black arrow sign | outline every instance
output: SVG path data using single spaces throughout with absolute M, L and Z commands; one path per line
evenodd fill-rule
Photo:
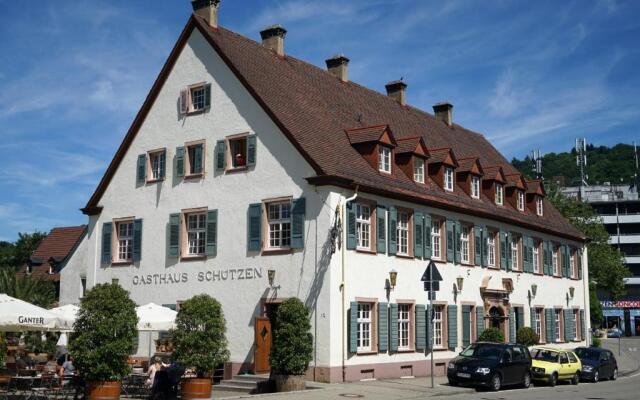
M 442 281 L 443 279 L 440 274 L 433 260 L 430 260 L 428 265 L 421 279 L 421 281 L 425 282 L 434 281 Z

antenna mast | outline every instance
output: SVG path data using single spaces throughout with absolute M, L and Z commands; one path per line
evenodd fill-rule
M 536 179 L 543 179 L 542 166 L 542 159 L 539 148 L 538 150 L 533 150 L 531 155 L 532 165 L 532 171 Z
M 587 179 L 588 178 L 585 173 L 585 168 L 587 164 L 586 145 L 586 138 L 578 138 L 575 142 L 575 148 L 577 153 L 576 160 L 577 165 L 580 169 L 580 179 L 581 177 L 580 186 L 580 190 L 579 194 L 581 200 L 583 196 L 584 187 L 588 186 Z

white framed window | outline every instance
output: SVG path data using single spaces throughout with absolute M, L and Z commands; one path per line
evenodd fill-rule
M 367 205 L 356 203 L 356 221 L 357 243 L 357 248 L 363 250 L 371 250 L 371 242 L 370 238 L 371 232 L 371 208 Z
M 570 252 L 570 274 L 571 278 L 576 278 L 576 271 L 575 267 L 576 265 L 575 252 L 571 251 Z
M 398 350 L 410 350 L 411 314 L 412 316 L 411 308 L 412 308 L 411 304 L 398 304 Z
M 206 213 L 192 213 L 186 214 L 187 230 L 187 254 L 192 256 L 195 255 L 201 255 L 205 254 L 206 221 Z
M 246 166 L 247 160 L 247 135 L 231 138 L 228 140 L 231 163 L 230 163 L 232 168 L 241 168 Z
M 445 167 L 444 172 L 444 187 L 446 191 L 453 191 L 454 189 L 454 173 L 453 168 L 449 167 Z
M 151 176 L 153 180 L 157 180 L 162 178 L 162 171 L 164 170 L 164 166 L 165 160 L 161 152 L 149 153 L 149 160 L 150 164 Z
M 561 342 L 562 340 L 561 331 L 562 310 L 558 309 L 554 309 L 555 335 L 555 342 Z
M 471 184 L 470 182 L 471 188 L 471 197 L 477 199 L 481 198 L 480 197 L 480 179 L 479 177 L 475 175 L 471 177 Z
M 433 348 L 439 349 L 440 348 L 444 348 L 444 336 L 443 338 L 444 330 L 443 332 L 444 326 L 444 306 L 440 305 L 436 305 L 434 308 L 434 317 L 433 324 L 434 322 L 433 343 Z
M 470 229 L 469 226 L 461 225 L 460 239 L 461 245 L 460 249 L 461 257 L 461 263 L 470 263 L 470 244 L 469 233 Z
M 517 209 L 520 211 L 524 211 L 524 203 L 525 205 L 524 198 L 524 192 L 520 190 L 518 190 L 517 193 Z
M 290 246 L 291 234 L 291 203 L 289 201 L 285 202 L 267 203 L 267 221 L 269 228 L 269 237 L 268 244 L 270 249 L 278 249 L 287 248 Z
M 437 219 L 432 219 L 431 230 L 432 252 L 432 258 L 439 260 L 441 259 L 441 221 Z
M 493 267 L 495 267 L 496 263 L 495 257 L 496 249 L 495 240 L 495 236 L 493 232 L 488 232 L 487 241 L 487 262 L 488 266 Z
M 535 332 L 538 336 L 540 340 L 540 341 L 544 341 L 543 338 L 542 317 L 543 319 L 542 313 L 543 315 L 543 309 L 539 308 L 536 308 L 534 312 L 535 314 Z
M 378 163 L 379 171 L 387 173 L 391 173 L 391 149 L 388 147 L 380 145 L 378 153 L 379 157 L 378 158 Z
M 199 86 L 191 87 L 190 90 L 191 103 L 192 111 L 199 111 L 205 109 L 205 100 L 206 96 L 204 84 Z
M 372 305 L 369 303 L 358 303 L 357 328 L 357 352 L 367 352 L 371 351 L 372 335 Z
M 573 340 L 579 340 L 579 328 L 578 330 L 579 324 L 579 318 L 578 313 L 579 315 L 579 310 L 573 310 L 572 312 L 573 326 Z
M 560 269 L 558 253 L 558 248 L 554 246 L 552 249 L 552 256 L 553 274 L 557 276 L 560 275 Z
M 425 174 L 424 169 L 424 160 L 420 158 L 416 157 L 415 156 L 414 163 L 414 181 L 418 182 L 419 183 L 424 183 L 424 178 Z
M 538 273 L 540 272 L 539 267 L 540 267 L 539 256 L 539 243 L 534 241 L 532 251 L 532 261 L 534 269 L 534 272 Z
M 127 221 L 117 222 L 117 235 L 118 257 L 117 261 L 131 261 L 133 257 L 133 221 L 129 220 Z
M 518 246 L 518 238 L 514 236 L 510 244 L 511 250 L 512 270 L 518 270 L 519 268 Z
M 409 214 L 406 212 L 399 212 L 397 218 L 397 242 L 398 244 L 397 253 L 401 255 L 409 255 Z
M 187 166 L 187 175 L 197 175 L 203 173 L 204 159 L 204 144 L 203 142 L 191 144 L 186 146 Z
M 536 212 L 538 216 L 543 216 L 543 200 L 541 196 L 536 196 Z
M 495 199 L 495 203 L 498 205 L 503 205 L 504 201 L 504 189 L 502 184 L 496 183 Z

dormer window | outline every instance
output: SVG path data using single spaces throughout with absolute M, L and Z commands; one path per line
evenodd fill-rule
M 543 200 L 541 196 L 536 196 L 536 212 L 538 216 L 543 216 Z
M 384 146 L 379 146 L 379 151 L 378 168 L 380 172 L 391 173 L 391 148 Z
M 517 196 L 516 200 L 517 204 L 517 208 L 518 210 L 523 212 L 524 210 L 524 203 L 525 205 L 524 196 L 524 192 L 520 190 L 517 191 Z
M 471 187 L 470 189 L 471 197 L 475 199 L 479 199 L 480 197 L 480 177 L 476 176 L 472 176 L 471 179 L 470 183 Z
M 496 183 L 495 199 L 495 203 L 498 205 L 502 206 L 504 203 L 504 188 L 502 184 L 498 183 Z
M 414 181 L 420 183 L 424 183 L 425 168 L 424 161 L 423 159 L 419 158 L 416 157 L 414 161 Z
M 449 167 L 445 167 L 444 170 L 444 189 L 447 191 L 453 191 L 454 183 L 454 173 L 453 168 Z

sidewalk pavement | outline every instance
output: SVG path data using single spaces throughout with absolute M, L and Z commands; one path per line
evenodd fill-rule
M 636 338 L 622 338 L 620 342 L 621 354 L 618 354 L 619 349 L 618 348 L 619 342 L 617 338 L 606 339 L 602 339 L 602 347 L 611 351 L 616 358 L 618 365 L 620 376 L 630 375 L 640 369 L 640 339 Z
M 359 398 L 386 400 L 391 399 L 415 399 L 427 397 L 439 397 L 459 394 L 474 393 L 475 389 L 448 386 L 446 377 L 436 377 L 433 390 L 430 386 L 430 378 L 425 377 L 411 378 L 376 380 L 334 384 L 325 384 L 313 382 L 307 382 L 308 390 L 295 392 L 264 394 L 260 396 L 217 391 L 214 386 L 211 399 L 239 399 L 260 397 L 269 400 L 304 400 L 313 399 L 325 400 Z

